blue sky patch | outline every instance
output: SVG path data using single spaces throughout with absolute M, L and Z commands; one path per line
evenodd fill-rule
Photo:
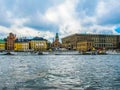
M 120 26 L 116 28 L 115 31 L 119 33 L 120 33 Z

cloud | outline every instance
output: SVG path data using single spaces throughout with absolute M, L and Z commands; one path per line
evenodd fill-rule
M 13 26 L 9 28 L 8 28 L 1 26 L 0 25 L 0 29 L 1 33 L 0 31 L 1 38 L 6 38 L 4 37 L 8 36 L 9 33 L 12 32 L 18 36 L 16 37 L 25 37 L 32 38 L 36 36 L 42 37 L 46 39 L 50 39 L 51 40 L 53 38 L 54 34 L 48 30 L 44 31 L 42 31 L 30 28 L 26 27 L 23 27 Z
M 15 1 L 13 0 L 10 1 L 12 2 L 7 1 L 9 2 L 2 1 L 0 0 L 0 6 L 1 4 L 0 13 L 0 33 L 1 37 L 0 38 L 4 38 L 5 37 L 11 32 L 15 33 L 18 37 L 26 36 L 27 37 L 31 37 L 38 36 L 43 37 L 50 40 L 54 37 L 53 31 L 52 33 L 49 29 L 45 29 L 37 28 L 37 29 L 32 27 L 32 25 L 37 25 L 37 26 L 39 25 L 40 26 L 41 21 L 40 21 L 42 17 L 38 16 L 37 12 L 39 11 L 39 6 L 40 4 L 36 1 L 33 3 L 31 3 L 33 2 L 28 0 L 24 2 L 24 0 L 20 1 L 17 1 L 13 2 L 11 1 Z M 34 4 L 35 4 L 38 6 L 34 7 L 35 5 Z M 28 9 L 32 9 L 33 10 L 28 10 Z M 33 7 L 30 6 L 34 5 Z M 27 5 L 24 4 L 26 3 Z M 43 3 L 45 3 L 44 1 Z
M 80 32 L 80 30 L 82 26 L 80 25 L 80 21 L 78 20 L 79 18 L 77 17 L 76 8 L 77 5 L 79 1 L 77 0 L 65 0 L 64 3 L 60 4 L 61 5 L 54 6 L 50 8 L 46 11 L 44 19 L 45 17 L 46 21 L 50 22 L 56 25 L 58 25 L 60 34 L 65 35 L 66 33 L 66 35 L 74 33 L 76 33 Z
M 119 9 L 120 5 L 119 0 L 110 0 L 107 2 L 108 1 L 101 0 L 98 4 L 96 10 L 96 14 L 98 22 L 98 24 L 107 25 L 113 25 L 120 24 L 120 17 L 119 19 L 120 15 L 120 10 Z
M 62 37 L 76 33 L 83 33 L 112 34 L 119 34 L 116 30 L 116 28 L 120 26 L 120 11 L 119 9 L 120 5 L 119 0 L 108 0 L 110 1 L 102 0 L 38 0 L 14 0 L 8 1 L 4 0 L 0 0 L 0 33 L 5 33 L 3 34 L 10 32 L 14 32 L 19 35 L 29 36 L 29 35 L 33 36 L 38 35 L 38 32 L 41 32 L 40 36 L 46 36 L 47 39 L 54 37 L 55 33 L 58 32 L 61 38 Z M 30 32 L 32 32 L 31 34 L 27 33 L 26 34 L 27 30 Z
M 89 33 L 106 34 L 116 34 L 115 28 L 116 24 L 118 24 L 120 23 L 119 20 L 120 20 L 118 16 L 120 15 L 119 12 L 120 12 L 118 8 L 120 5 L 119 3 L 118 5 L 118 1 L 115 1 L 111 0 L 107 2 L 103 0 L 99 1 L 95 0 L 90 1 L 86 0 L 80 0 L 82 1 L 74 0 L 65 0 L 64 3 L 52 7 L 47 10 L 44 16 L 45 16 L 47 22 L 50 22 L 56 25 L 58 25 L 59 29 L 59 33 L 64 37 L 64 36 L 69 35 L 75 33 Z M 113 6 L 115 7 L 110 7 Z M 115 13 L 110 13 L 113 12 Z

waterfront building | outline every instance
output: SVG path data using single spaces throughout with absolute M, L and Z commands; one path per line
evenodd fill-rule
M 94 34 L 75 34 L 62 38 L 62 43 L 66 48 L 70 47 L 69 48 L 77 50 L 78 48 L 78 51 L 80 46 L 78 45 L 82 45 L 83 41 L 85 43 L 86 42 L 87 44 L 86 39 L 87 41 L 91 41 L 94 43 L 91 45 L 97 49 L 101 48 L 101 49 L 105 48 L 106 49 L 119 49 L 120 47 L 120 35 L 108 35 Z
M 30 49 L 36 51 L 43 51 L 47 50 L 47 40 L 42 38 L 43 37 L 34 37 L 34 38 L 30 40 Z
M 6 44 L 6 49 L 9 50 L 14 50 L 14 43 L 16 39 L 16 35 L 12 34 L 14 33 L 9 33 L 9 36 L 7 37 Z
M 59 37 L 58 33 L 56 33 L 55 40 L 54 39 L 51 45 L 52 48 L 56 49 L 62 47 L 62 45 L 59 41 Z
M 5 41 L 1 39 L 0 40 L 0 51 L 6 50 L 5 49 Z
M 27 39 L 22 38 L 20 39 L 16 39 L 14 45 L 14 50 L 17 51 L 29 51 L 29 40 Z

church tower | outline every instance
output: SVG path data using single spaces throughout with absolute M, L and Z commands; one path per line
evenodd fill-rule
M 55 41 L 58 42 L 59 42 L 59 37 L 57 32 L 56 34 Z
M 14 33 L 9 33 L 9 36 L 7 37 L 6 46 L 7 50 L 14 50 L 14 43 L 16 39 L 16 35 L 12 34 Z
M 52 44 L 52 48 L 60 48 L 61 47 L 61 43 L 59 41 L 59 36 L 57 32 L 55 38 L 55 39 Z

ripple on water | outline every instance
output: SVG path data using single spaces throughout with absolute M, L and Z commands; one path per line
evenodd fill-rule
M 46 89 L 57 90 L 120 90 L 120 64 L 119 66 L 120 60 L 119 61 L 120 56 L 119 55 L 113 56 L 106 55 L 102 56 L 97 55 L 91 56 L 93 55 L 81 56 L 83 55 L 73 56 L 54 56 L 56 55 L 48 56 L 26 56 L 19 55 L 15 56 L 0 56 L 0 90 L 42 90 Z

